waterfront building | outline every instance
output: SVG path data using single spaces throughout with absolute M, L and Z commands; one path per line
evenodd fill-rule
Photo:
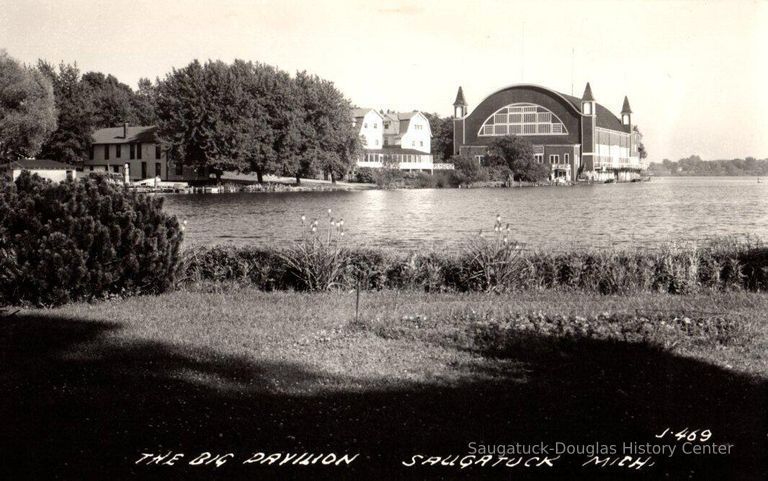
M 383 136 L 384 128 L 384 118 L 380 113 L 373 109 L 368 109 L 356 108 L 352 110 L 353 126 L 358 129 L 364 149 L 369 150 L 380 149 L 384 144 Z
M 131 126 L 126 123 L 119 127 L 104 128 L 94 131 L 92 135 L 92 142 L 89 158 L 85 160 L 83 168 L 85 172 L 94 171 L 103 171 L 118 174 L 126 180 L 134 181 L 158 177 L 163 180 L 168 180 L 168 168 L 167 155 L 156 138 L 156 126 Z
M 27 171 L 54 182 L 60 182 L 69 179 L 75 179 L 77 175 L 75 166 L 51 160 L 43 159 L 22 159 L 3 163 L 0 167 L 0 171 L 2 175 L 12 180 L 16 180 L 22 172 Z
M 359 130 L 364 147 L 364 151 L 357 163 L 357 167 L 380 168 L 387 167 L 410 171 L 433 171 L 437 169 L 453 169 L 453 164 L 434 163 L 431 153 L 431 129 L 427 117 L 422 113 L 415 110 L 410 112 L 378 111 L 371 109 L 353 109 L 352 114 L 354 126 Z
M 471 156 L 481 163 L 490 144 L 498 137 L 512 135 L 524 137 L 533 145 L 535 161 L 547 165 L 550 170 L 550 178 L 570 181 L 579 178 L 599 181 L 610 180 L 625 181 L 640 177 L 647 166 L 640 158 L 638 149 L 640 134 L 633 129 L 632 114 L 628 99 L 624 98 L 620 119 L 607 108 L 595 101 L 590 84 L 588 82 L 581 98 L 564 94 L 541 86 L 526 84 L 509 86 L 493 93 L 480 102 L 470 114 L 467 110 L 468 105 L 460 86 L 454 104 L 454 153 Z

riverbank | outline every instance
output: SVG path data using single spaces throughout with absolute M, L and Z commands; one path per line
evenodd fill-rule
M 325 293 L 265 292 L 239 286 L 217 284 L 161 295 L 91 303 L 78 303 L 51 310 L 23 310 L 2 324 L 5 432 L 13 441 L 2 469 L 24 468 L 28 479 L 92 479 L 166 476 L 172 471 L 188 479 L 254 479 L 312 476 L 316 479 L 433 479 L 454 471 L 450 468 L 405 469 L 401 464 L 416 454 L 466 453 L 468 443 L 550 442 L 607 443 L 651 439 L 666 428 L 710 429 L 716 441 L 736 445 L 731 456 L 680 456 L 673 459 L 657 458 L 655 468 L 634 473 L 638 479 L 691 476 L 696 479 L 759 480 L 763 459 L 766 379 L 768 375 L 768 298 L 765 294 L 708 292 L 694 295 L 600 296 L 569 292 L 526 292 L 499 296 L 388 291 L 364 293 L 355 322 L 355 295 L 341 291 Z M 241 464 L 257 451 L 361 453 L 358 461 L 342 469 Z M 185 452 L 177 466 L 136 466 L 141 453 Z M 203 451 L 234 454 L 235 459 L 219 468 L 186 464 Z M 468 476 L 508 480 L 509 470 L 487 470 L 474 466 Z M 564 456 L 552 472 L 572 474 L 583 459 Z M 596 477 L 605 471 L 583 471 Z

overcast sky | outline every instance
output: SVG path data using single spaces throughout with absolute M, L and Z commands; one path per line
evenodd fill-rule
M 539 84 L 566 93 L 581 94 L 588 80 L 598 101 L 618 115 L 624 95 L 628 95 L 652 162 L 698 154 L 705 158 L 768 157 L 768 1 L 593 2 L 431 1 L 196 1 L 128 0 L 124 1 L 0 0 L 0 45 L 13 57 L 32 64 L 40 57 L 53 62 L 77 62 L 83 71 L 93 70 L 111 73 L 134 88 L 140 77 L 161 78 L 173 67 L 182 67 L 193 59 L 248 59 L 272 64 L 289 71 L 306 70 L 331 80 L 358 106 L 436 112 L 449 116 L 458 85 L 462 85 L 471 108 L 498 88 L 522 82 Z

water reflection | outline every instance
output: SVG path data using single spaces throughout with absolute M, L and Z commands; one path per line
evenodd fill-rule
M 713 236 L 754 234 L 768 239 L 768 184 L 757 184 L 753 178 L 659 178 L 649 183 L 642 183 L 522 189 L 467 189 L 255 194 L 183 195 L 166 196 L 166 210 L 188 221 L 185 245 L 230 243 L 239 244 L 275 245 L 297 238 L 301 232 L 300 216 L 325 219 L 330 207 L 334 216 L 344 218 L 348 242 L 359 245 L 382 246 L 411 249 L 452 247 L 479 230 L 492 227 L 496 213 L 512 225 L 516 239 L 533 246 L 556 247 L 619 245 L 652 246 L 665 241 L 691 241 Z

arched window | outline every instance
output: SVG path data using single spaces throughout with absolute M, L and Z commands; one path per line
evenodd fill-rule
M 478 136 L 535 135 L 564 135 L 568 133 L 564 125 L 556 115 L 547 109 L 538 105 L 526 103 L 518 103 L 506 106 L 500 109 L 486 119 L 478 132 Z

